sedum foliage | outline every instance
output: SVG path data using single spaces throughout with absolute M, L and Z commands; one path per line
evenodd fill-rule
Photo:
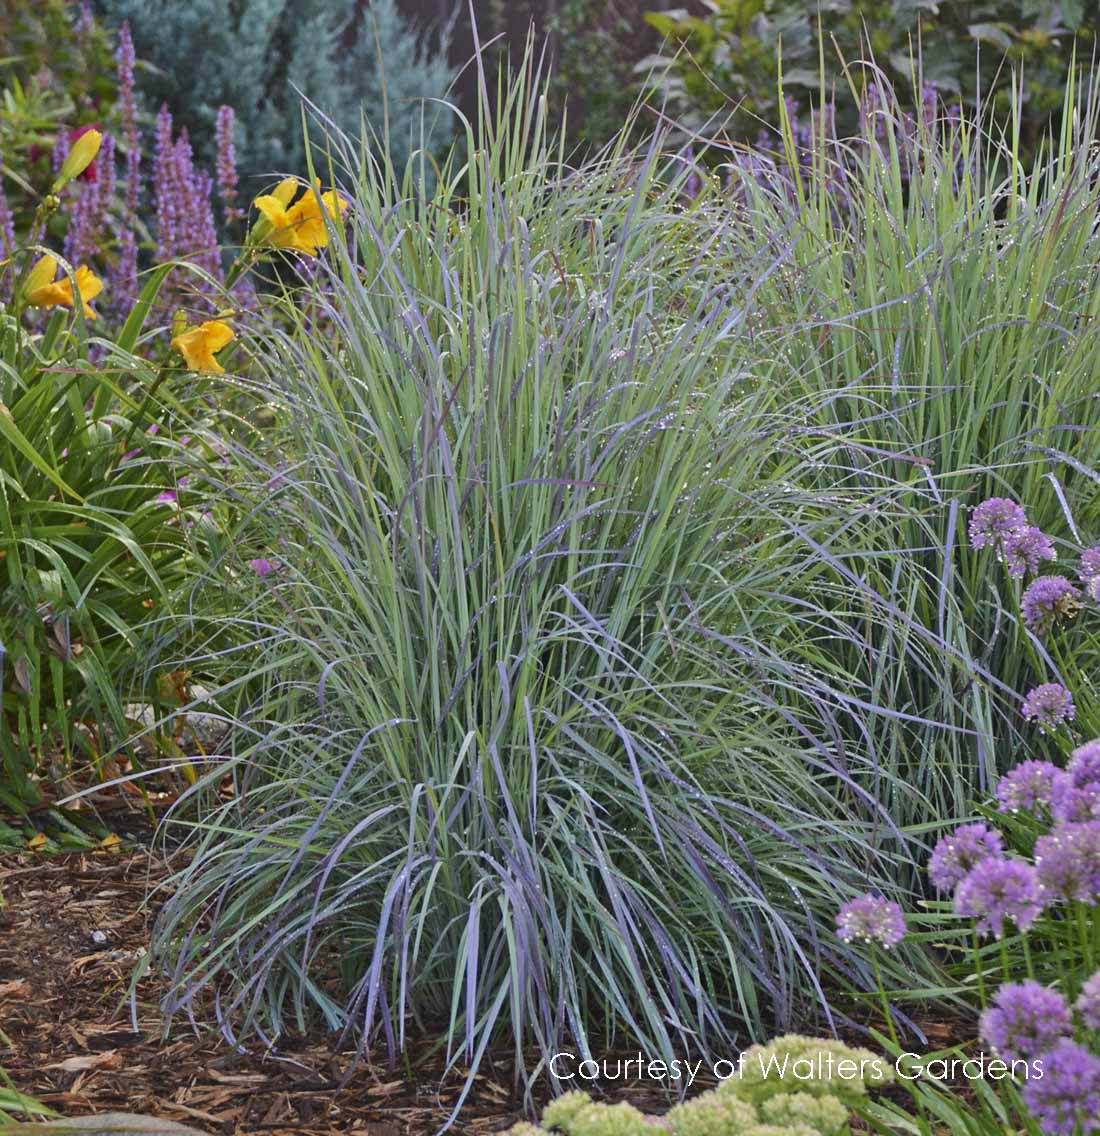
M 664 1117 L 647 1116 L 628 1103 L 607 1104 L 594 1101 L 583 1092 L 573 1091 L 562 1095 L 544 1109 L 539 1127 L 523 1121 L 509 1130 L 509 1136 L 543 1136 L 551 1131 L 570 1136 L 841 1136 L 849 1132 L 849 1113 L 867 1100 L 870 1091 L 888 1085 L 894 1076 L 887 1060 L 864 1049 L 852 1048 L 836 1040 L 787 1035 L 745 1051 L 736 1072 L 716 1088 L 670 1110 Z
M 138 57 L 149 64 L 139 81 L 151 111 L 166 101 L 179 125 L 186 127 L 201 157 L 212 159 L 215 116 L 220 104 L 232 106 L 236 114 L 238 155 L 243 171 L 255 175 L 303 169 L 304 159 L 299 92 L 342 128 L 358 134 L 361 111 L 377 134 L 384 132 L 384 104 L 387 99 L 392 154 L 400 161 L 418 144 L 421 114 L 419 98 L 444 96 L 452 78 L 443 54 L 427 54 L 400 15 L 395 0 L 373 0 L 362 6 L 346 0 L 197 0 L 182 5 L 174 0 L 100 0 L 100 7 L 113 26 L 129 20 Z

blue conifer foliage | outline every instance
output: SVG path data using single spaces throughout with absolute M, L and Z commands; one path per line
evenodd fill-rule
M 141 69 L 137 78 L 147 110 L 155 112 L 162 102 L 168 103 L 178 127 L 186 127 L 197 154 L 208 163 L 213 159 L 215 118 L 219 104 L 232 105 L 237 115 L 237 154 L 246 193 L 255 190 L 272 175 L 304 170 L 301 95 L 344 130 L 358 135 L 363 119 L 381 135 L 387 98 L 391 155 L 400 164 L 420 142 L 422 121 L 438 126 L 433 141 L 442 143 L 453 124 L 423 99 L 443 98 L 454 76 L 446 60 L 449 28 L 430 36 L 407 25 L 393 0 L 173 0 L 98 0 L 98 7 L 111 27 L 129 21 Z

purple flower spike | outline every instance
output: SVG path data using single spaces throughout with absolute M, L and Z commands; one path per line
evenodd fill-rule
M 222 203 L 224 219 L 227 225 L 239 220 L 244 216 L 244 212 L 236 203 L 238 192 L 238 176 L 236 164 L 234 136 L 234 109 L 227 105 L 221 105 L 217 111 L 216 124 L 216 176 L 218 195 Z
M 1037 722 L 1044 731 L 1054 731 L 1061 725 L 1074 719 L 1076 711 L 1071 692 L 1059 683 L 1046 683 L 1034 688 L 1028 692 L 1023 702 L 1022 713 L 1026 720 Z
M 258 577 L 264 577 L 273 573 L 277 570 L 274 562 L 265 558 L 257 558 L 249 561 L 249 565 Z
M 977 823 L 960 827 L 938 842 L 929 860 L 927 869 L 930 880 L 940 893 L 952 890 L 981 860 L 1001 856 L 1003 845 L 1001 834 L 982 823 Z
M 1075 1006 L 1086 1028 L 1100 1031 L 1100 970 L 1085 981 Z
M 1046 1136 L 1083 1136 L 1100 1131 L 1100 1060 L 1079 1044 L 1064 1038 L 1042 1057 L 1042 1076 L 1029 1076 L 1023 1090 L 1024 1102 Z
M 153 172 L 153 185 L 156 223 L 158 260 L 184 259 L 199 267 L 215 282 L 222 280 L 222 267 L 211 199 L 213 182 L 210 176 L 194 168 L 191 145 L 185 130 L 174 139 L 172 116 L 165 105 L 157 116 Z M 205 309 L 214 310 L 215 285 L 189 274 L 185 279 L 189 290 L 205 298 Z M 177 288 L 182 287 L 182 280 L 173 280 Z
M 979 549 L 1003 544 L 1006 538 L 1026 528 L 1027 520 L 1024 509 L 1015 502 L 1005 498 L 989 498 L 974 509 L 969 524 L 969 532 L 972 548 Z
M 1035 846 L 1035 861 L 1040 884 L 1048 901 L 1079 901 L 1090 903 L 1100 900 L 1100 820 L 1077 823 L 1065 823 L 1038 839 Z
M 1022 931 L 1026 931 L 1043 910 L 1042 896 L 1037 872 L 1031 865 L 1018 860 L 990 858 L 977 864 L 961 882 L 956 890 L 954 904 L 956 913 L 962 916 L 976 919 L 978 931 L 999 938 L 1003 935 L 1005 922 L 1010 920 Z
M 863 941 L 879 944 L 887 949 L 896 946 L 904 939 L 906 932 L 903 913 L 899 905 L 880 896 L 869 894 L 852 900 L 842 906 L 836 917 L 837 935 L 845 942 Z
M 1073 619 L 1080 609 L 1081 592 L 1068 580 L 1059 576 L 1042 576 L 1036 578 L 1025 591 L 1021 600 L 1022 613 L 1026 625 L 1041 635 L 1048 633 L 1055 625 Z
M 999 989 L 990 1007 L 980 1017 L 980 1034 L 983 1041 L 994 1049 L 999 1057 L 1007 1061 L 1023 1060 L 1028 1061 L 1041 1056 L 1061 1039 L 1072 1034 L 1072 1020 L 1069 1008 L 1061 994 L 1034 981 L 1021 984 L 1008 984 Z
M 1038 572 L 1041 561 L 1052 561 L 1058 559 L 1052 542 L 1042 531 L 1032 525 L 1005 536 L 997 556 L 1007 565 L 1009 575 L 1016 579 L 1028 574 L 1034 575 Z
M 126 149 L 125 205 L 129 220 L 132 222 L 139 208 L 141 192 L 140 165 L 141 160 L 134 76 L 135 52 L 128 22 L 123 22 L 119 34 L 116 54 L 118 87 L 119 93 L 118 97 L 123 139 Z
M 1050 762 L 1030 760 L 1022 763 L 1004 775 L 1000 780 L 996 789 L 1000 813 L 1030 812 L 1037 813 L 1051 806 L 1053 782 L 1062 772 Z
M 16 241 L 14 229 L 14 218 L 1 184 L 0 187 L 0 246 L 3 250 L 3 254 L 0 259 L 10 262 L 16 248 Z M 7 301 L 10 297 L 13 280 L 13 271 L 10 263 L 0 267 L 0 301 Z

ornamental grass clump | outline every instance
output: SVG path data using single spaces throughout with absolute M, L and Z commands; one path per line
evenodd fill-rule
M 786 254 L 782 271 L 745 290 L 762 346 L 775 354 L 778 382 L 807 399 L 798 438 L 846 435 L 854 444 L 813 466 L 818 486 L 889 487 L 894 526 L 888 542 L 868 547 L 861 578 L 942 642 L 940 651 L 901 675 L 882 661 L 902 647 L 890 625 L 868 625 L 862 644 L 833 643 L 841 669 L 858 672 L 861 652 L 870 646 L 882 703 L 913 707 L 940 725 L 893 723 L 875 738 L 880 761 L 921 789 L 924 799 L 916 813 L 894 812 L 903 824 L 969 814 L 974 796 L 986 794 L 1014 753 L 1038 743 L 1057 748 L 1070 731 L 1018 712 L 1028 689 L 1060 681 L 1075 697 L 1075 725 L 1088 737 L 1100 730 L 1088 673 L 1100 656 L 1100 620 L 1089 588 L 1100 588 L 1078 548 L 1096 545 L 1099 413 L 1094 365 L 1100 345 L 1100 246 L 1093 231 L 1098 207 L 1098 79 L 1067 86 L 1059 127 L 1027 158 L 1015 130 L 1020 101 L 1007 123 L 984 104 L 954 115 L 934 99 L 917 125 L 870 61 L 850 66 L 853 111 L 865 108 L 873 129 L 839 141 L 821 118 L 808 132 L 826 144 L 811 147 L 799 181 L 771 178 L 734 157 L 719 177 L 707 178 L 691 207 L 706 219 L 731 210 L 737 215 L 731 265 L 766 243 Z M 781 102 L 777 145 L 790 159 L 805 150 L 800 130 Z M 1025 622 L 1018 617 L 1019 596 L 1030 585 Z M 922 78 L 916 58 L 914 96 L 920 98 Z M 726 152 L 716 147 L 709 160 L 722 164 Z M 820 92 L 824 109 L 834 92 Z
M 904 627 L 905 616 L 860 585 L 861 559 L 820 553 L 842 530 L 875 531 L 880 512 L 859 493 L 797 490 L 806 464 L 838 443 L 789 444 L 795 410 L 757 351 L 737 292 L 775 269 L 766 251 L 731 278 L 720 232 L 701 235 L 668 174 L 660 138 L 642 155 L 616 149 L 576 170 L 546 140 L 543 102 L 524 74 L 467 150 L 433 178 L 413 165 L 400 185 L 355 148 L 332 142 L 347 234 L 328 215 L 311 282 L 271 307 L 272 325 L 240 342 L 256 362 L 276 425 L 266 447 L 233 450 L 224 496 L 243 505 L 233 556 L 198 594 L 228 614 L 205 622 L 212 648 L 189 663 L 238 724 L 226 759 L 180 804 L 195 851 L 157 918 L 152 957 L 167 976 L 170 1014 L 211 1003 L 227 1036 L 270 1043 L 315 1021 L 393 1058 L 425 1031 L 444 1038 L 448 1060 L 475 1069 L 490 1044 L 508 1043 L 520 1071 L 567 1040 L 616 1036 L 657 1055 L 726 1051 L 745 1027 L 753 1037 L 830 1010 L 824 978 L 849 964 L 854 949 L 822 932 L 835 904 L 869 878 L 894 899 L 905 840 L 882 802 L 914 810 L 919 792 L 879 763 L 871 741 L 883 720 L 914 720 L 822 654 L 821 640 L 852 635 L 847 611 Z M 239 786 L 231 801 L 219 793 L 227 776 Z M 904 946 L 897 965 L 922 966 Z M 329 330 L 312 335 L 303 310 Z

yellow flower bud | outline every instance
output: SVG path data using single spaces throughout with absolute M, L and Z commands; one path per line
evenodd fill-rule
M 57 193 L 66 185 L 85 171 L 95 159 L 99 152 L 102 141 L 102 133 L 98 130 L 92 129 L 86 131 L 75 140 L 52 188 L 52 193 Z

